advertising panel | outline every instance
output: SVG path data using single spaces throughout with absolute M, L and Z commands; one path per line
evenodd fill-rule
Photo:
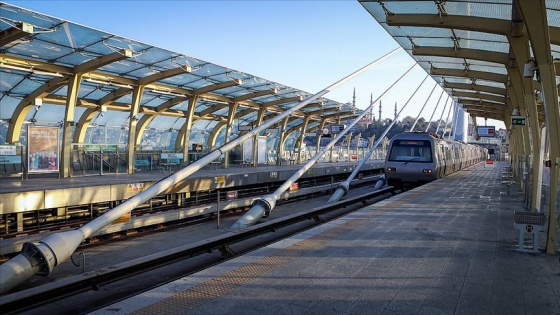
M 477 134 L 481 137 L 495 137 L 495 127 L 493 126 L 478 126 L 477 129 Z
M 28 165 L 28 173 L 54 172 L 59 172 L 59 127 L 28 125 L 27 135 L 28 139 L 27 143 Z

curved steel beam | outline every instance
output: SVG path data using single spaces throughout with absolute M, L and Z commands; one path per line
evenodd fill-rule
M 508 99 L 504 96 L 499 96 L 483 93 L 478 92 L 474 92 L 456 91 L 452 90 L 451 94 L 452 96 L 456 96 L 460 98 L 469 98 L 478 99 L 482 101 L 486 101 L 485 100 L 499 103 L 504 104 L 508 102 Z
M 434 76 L 442 76 L 461 77 L 473 79 L 482 80 L 492 81 L 500 83 L 507 85 L 508 81 L 508 76 L 506 75 L 486 72 L 482 71 L 468 70 L 456 69 L 440 68 L 432 67 L 430 70 L 430 74 Z
M 510 60 L 509 54 L 492 51 L 484 50 L 470 49 L 464 48 L 458 49 L 446 47 L 427 47 L 413 46 L 412 54 L 416 56 L 428 56 L 445 57 L 477 60 L 500 64 L 507 65 Z
M 510 32 L 511 28 L 511 21 L 501 19 L 497 19 L 469 16 L 445 15 L 440 16 L 436 14 L 392 14 L 387 16 L 386 21 L 387 25 L 394 26 L 402 26 L 425 27 L 441 28 L 458 29 L 504 35 Z
M 466 90 L 470 90 L 478 92 L 482 92 L 499 95 L 506 97 L 507 95 L 507 90 L 505 89 L 489 86 L 477 84 L 454 83 L 445 81 L 443 84 L 443 88 L 445 89 Z
M 50 80 L 31 93 L 20 102 L 15 109 L 10 120 L 10 123 L 8 127 L 6 143 L 14 144 L 19 142 L 19 138 L 22 126 L 23 126 L 24 120 L 36 99 L 41 99 L 49 94 L 50 92 L 67 83 L 69 78 L 65 77 L 58 77 Z

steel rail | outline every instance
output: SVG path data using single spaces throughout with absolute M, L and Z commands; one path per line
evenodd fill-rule
M 45 276 L 50 274 L 55 267 L 70 258 L 81 242 L 105 226 L 125 215 L 154 196 L 159 194 L 166 189 L 180 182 L 233 148 L 263 131 L 318 98 L 328 93 L 350 79 L 372 67 L 401 49 L 400 46 L 365 66 L 357 70 L 317 93 L 307 98 L 301 102 L 241 136 L 212 151 L 203 157 L 175 173 L 163 178 L 145 190 L 130 198 L 104 214 L 77 229 L 53 234 L 38 242 L 25 243 L 20 254 L 0 266 L 0 294 L 7 292 L 27 279 L 36 274 Z
M 241 232 L 226 232 L 225 234 L 146 256 L 75 276 L 34 288 L 2 296 L 0 304 L 3 314 L 13 314 L 38 307 L 69 296 L 92 290 L 99 290 L 101 286 L 168 265 L 175 262 L 217 250 L 221 250 L 230 245 L 264 234 L 272 232 L 299 222 L 311 219 L 320 223 L 319 216 L 356 203 L 364 203 L 371 199 L 390 193 L 395 194 L 395 188 L 390 186 L 382 189 L 334 203 L 326 204 L 303 213 L 297 213 L 246 228 Z

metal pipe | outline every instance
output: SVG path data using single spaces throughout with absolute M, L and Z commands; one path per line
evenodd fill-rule
M 340 183 L 335 192 L 326 203 L 330 203 L 338 201 L 347 194 L 350 186 L 350 182 L 353 180 L 360 170 L 370 157 L 374 151 L 395 123 L 403 111 L 420 88 L 429 75 L 427 75 L 424 79 L 419 85 L 414 92 L 409 98 L 403 107 L 402 107 L 397 115 L 390 125 L 386 128 L 382 135 L 380 136 L 375 144 L 361 161 L 358 165 L 354 170 L 344 182 Z
M 43 257 L 38 267 L 30 269 L 35 264 L 29 263 L 20 263 L 24 260 L 20 257 L 23 253 L 5 263 L 0 266 L 0 294 L 3 294 L 27 278 L 35 274 L 48 275 L 52 270 L 56 266 L 69 258 L 82 241 L 105 226 L 124 215 L 163 191 L 182 181 L 187 177 L 230 150 L 298 110 L 316 99 L 321 97 L 348 80 L 361 73 L 398 51 L 402 47 L 398 47 L 380 58 L 349 75 L 330 86 L 262 124 L 256 128 L 213 151 L 179 171 L 160 180 L 146 190 L 130 198 L 116 207 L 85 225 L 75 230 L 53 234 L 38 243 L 25 243 L 23 247 L 33 248 L 36 257 Z M 14 274 L 11 270 L 18 270 Z M 25 260 L 29 260 L 26 255 Z
M 242 228 L 250 226 L 257 222 L 261 217 L 268 217 L 269 213 L 274 209 L 276 202 L 287 189 L 303 175 L 305 174 L 310 167 L 314 165 L 316 161 L 320 159 L 322 155 L 344 136 L 367 112 L 366 110 L 351 123 L 312 158 L 299 169 L 279 187 L 276 191 L 271 194 L 264 196 L 253 202 L 252 207 L 248 212 L 228 228 L 228 231 L 236 231 Z
M 268 216 L 275 206 L 276 202 L 287 189 L 304 174 L 312 166 L 321 158 L 324 153 L 332 147 L 338 141 L 364 116 L 369 113 L 368 111 L 372 104 L 357 117 L 342 131 L 332 140 L 289 178 L 278 188 L 272 194 L 266 195 L 257 200 L 254 201 L 250 210 L 228 228 L 228 231 L 237 231 L 240 229 L 253 225 L 260 219 Z M 414 65 L 406 72 L 408 73 L 414 66 Z
M 432 95 L 435 90 L 435 88 L 439 85 L 436 83 L 433 88 L 421 109 L 417 116 L 415 121 L 410 129 L 411 133 L 413 131 L 419 119 L 421 114 L 428 102 Z

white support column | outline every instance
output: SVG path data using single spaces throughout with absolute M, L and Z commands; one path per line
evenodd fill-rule
M 63 124 L 63 133 L 60 158 L 60 166 L 59 173 L 61 178 L 69 177 L 71 176 L 70 172 L 72 163 L 72 129 L 75 124 L 75 111 L 79 88 L 80 88 L 82 75 L 80 74 L 76 74 L 69 77 L 66 104 L 66 109 Z
M 126 148 L 127 170 L 128 175 L 134 173 L 134 156 L 136 149 L 136 137 L 137 133 L 136 130 L 138 119 L 137 115 L 138 115 L 141 100 L 144 89 L 144 85 L 139 85 L 133 89 L 132 99 L 129 120 L 128 140 Z

